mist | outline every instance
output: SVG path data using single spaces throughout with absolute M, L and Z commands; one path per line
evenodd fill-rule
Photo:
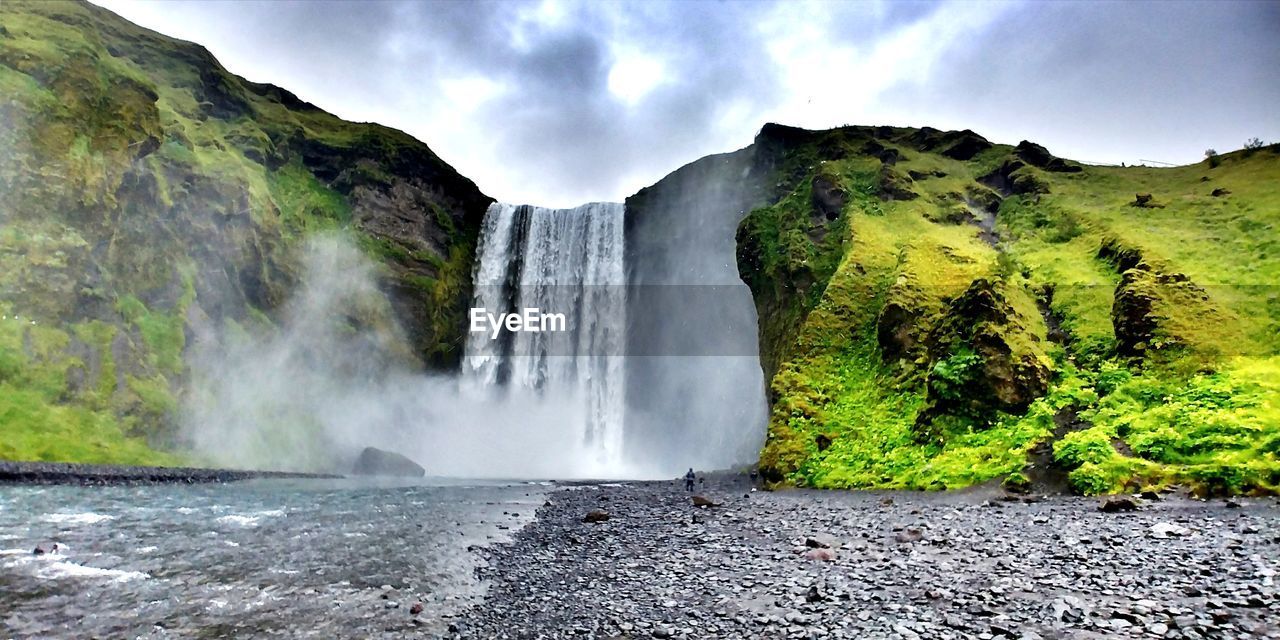
M 190 356 L 192 384 L 182 412 L 182 433 L 196 454 L 218 465 L 245 468 L 347 473 L 361 450 L 368 445 L 405 454 L 427 468 L 427 475 L 476 478 L 653 478 L 662 471 L 633 460 L 602 466 L 575 426 L 581 422 L 573 413 L 586 402 L 563 392 L 550 396 L 520 386 L 484 386 L 455 375 L 423 374 L 406 347 L 386 299 L 377 286 L 377 267 L 343 236 L 323 236 L 307 243 L 301 281 L 274 324 L 250 329 L 231 322 L 215 335 L 199 336 Z

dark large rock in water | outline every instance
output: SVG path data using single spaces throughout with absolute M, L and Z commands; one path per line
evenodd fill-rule
M 362 451 L 353 468 L 352 473 L 358 475 L 392 476 L 405 477 L 424 477 L 426 472 L 424 468 L 408 458 L 400 454 L 371 447 L 367 447 Z

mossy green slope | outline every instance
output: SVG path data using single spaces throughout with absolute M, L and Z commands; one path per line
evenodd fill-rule
M 778 180 L 784 193 L 773 205 L 752 211 L 739 228 L 739 268 L 760 309 L 761 350 L 770 384 L 771 418 L 761 468 L 770 480 L 828 488 L 952 488 L 998 479 L 1017 489 L 1060 473 L 1074 491 L 1093 494 L 1183 482 L 1205 493 L 1275 492 L 1280 482 L 1280 161 L 1276 147 L 1232 153 L 1205 163 L 1168 169 L 1083 166 L 1053 157 L 1036 144 L 994 145 L 973 133 L 920 129 L 849 127 L 819 133 L 791 129 Z
M 204 48 L 147 31 L 86 2 L 7 2 L 0 4 L 0 338 L 0 458 L 119 463 L 171 463 L 175 458 L 154 448 L 173 448 L 173 418 L 186 373 L 184 354 L 194 331 L 233 325 L 268 324 L 298 277 L 298 251 L 307 237 L 320 232 L 346 233 L 382 265 L 381 284 L 406 332 L 405 356 L 439 368 L 457 363 L 478 228 L 489 199 L 417 140 L 391 128 L 343 121 L 274 86 L 250 83 L 226 71 Z M 377 324 L 388 319 L 352 318 L 352 322 Z

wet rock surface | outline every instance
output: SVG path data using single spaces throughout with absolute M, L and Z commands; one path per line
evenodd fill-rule
M 1280 507 L 1275 500 L 1246 500 L 1236 509 L 1221 502 L 1170 498 L 1155 502 L 1139 500 L 1136 511 L 1102 513 L 1097 499 L 1064 497 L 1012 502 L 995 489 L 943 494 L 865 492 L 750 492 L 745 480 L 708 482 L 705 494 L 723 504 L 716 510 L 696 509 L 676 482 L 577 488 L 556 493 L 512 543 L 480 552 L 489 560 L 479 574 L 490 583 L 485 601 L 460 618 L 449 636 L 472 638 L 917 638 L 1280 638 L 1280 595 L 1274 580 L 1280 565 Z M 582 513 L 604 507 L 613 515 L 608 523 L 582 524 Z

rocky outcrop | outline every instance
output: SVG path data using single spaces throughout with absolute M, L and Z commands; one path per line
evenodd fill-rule
M 1049 189 L 1047 182 L 1038 174 L 1036 169 L 1020 160 L 1015 158 L 1011 158 L 1006 160 L 994 170 L 978 178 L 979 183 L 990 187 L 1005 196 L 1014 195 L 1027 195 L 1031 196 L 1048 193 Z
M 927 376 L 928 404 L 918 415 L 916 423 L 917 437 L 923 440 L 937 440 L 942 436 L 934 423 L 938 417 L 946 415 L 960 416 L 982 426 L 987 417 L 997 412 L 1020 413 L 1034 400 L 1044 395 L 1049 385 L 1051 365 L 1031 327 L 1038 318 L 1028 317 L 1012 304 L 1002 286 L 990 280 L 978 278 L 948 306 L 945 316 L 922 341 L 930 361 L 934 363 Z M 894 342 L 889 349 L 900 348 Z
M 1023 140 L 1015 148 L 1013 154 L 1029 165 L 1049 171 L 1073 173 L 1082 171 L 1082 167 L 1078 164 L 1054 156 L 1043 146 Z
M 982 152 L 992 148 L 992 144 L 984 138 L 970 130 L 966 130 L 959 132 L 951 132 L 943 136 L 943 142 L 949 145 L 941 152 L 944 156 L 958 160 L 970 160 Z
M 1192 342 L 1180 332 L 1188 328 L 1177 326 L 1170 322 L 1174 308 L 1184 312 L 1192 311 L 1204 321 L 1229 326 L 1229 321 L 1213 301 L 1207 290 L 1194 282 L 1185 274 L 1171 271 L 1162 261 L 1147 259 L 1139 248 L 1127 245 L 1114 238 L 1107 238 L 1100 246 L 1096 256 L 1120 273 L 1120 281 L 1115 288 L 1111 314 L 1117 352 L 1128 357 L 1142 357 L 1153 349 L 1166 350 L 1190 346 Z M 1222 346 L 1203 344 L 1199 347 Z

